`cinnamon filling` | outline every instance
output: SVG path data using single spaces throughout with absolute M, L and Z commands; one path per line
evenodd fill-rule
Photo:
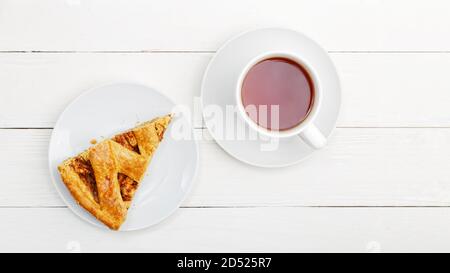
M 132 179 L 125 175 L 121 173 L 118 174 L 118 179 L 120 186 L 121 193 L 123 201 L 131 201 L 138 186 L 138 183 Z
M 128 149 L 137 153 L 140 153 L 139 148 L 136 137 L 135 136 L 133 132 L 127 132 L 115 136 L 113 139 L 116 142 L 120 144 L 124 147 Z
M 74 170 L 89 189 L 93 195 L 94 200 L 98 203 L 99 201 L 97 187 L 93 169 L 90 162 L 80 157 L 75 157 L 71 164 L 71 165 Z

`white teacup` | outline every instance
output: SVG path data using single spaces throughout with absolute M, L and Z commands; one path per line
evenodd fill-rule
M 269 137 L 278 138 L 284 138 L 296 136 L 300 137 L 309 145 L 313 148 L 319 149 L 325 146 L 327 142 L 326 138 L 314 124 L 317 115 L 321 106 L 322 98 L 322 92 L 319 79 L 314 69 L 301 58 L 293 54 L 280 52 L 268 52 L 256 57 L 247 64 L 239 76 L 236 89 L 236 102 L 239 114 L 249 126 L 251 128 L 261 134 Z M 244 79 L 251 68 L 258 63 L 264 60 L 273 58 L 283 58 L 291 60 L 298 64 L 307 71 L 312 80 L 314 92 L 312 105 L 306 117 L 299 124 L 292 128 L 285 130 L 271 130 L 259 125 L 248 116 L 242 101 L 242 87 Z

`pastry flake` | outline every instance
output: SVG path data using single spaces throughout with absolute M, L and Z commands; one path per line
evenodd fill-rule
M 117 231 L 125 220 L 128 209 L 150 162 L 153 155 L 161 141 L 171 119 L 171 114 L 141 124 L 133 129 L 119 134 L 109 139 L 99 142 L 80 154 L 64 161 L 58 168 L 63 181 L 74 198 L 81 206 L 110 228 Z

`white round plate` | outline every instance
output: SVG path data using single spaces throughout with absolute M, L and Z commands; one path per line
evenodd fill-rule
M 175 105 L 172 101 L 160 93 L 152 89 L 141 85 L 121 83 L 108 85 L 93 89 L 81 95 L 70 104 L 60 116 L 53 131 L 49 147 L 49 165 L 52 178 L 56 188 L 65 202 L 78 216 L 95 225 L 107 228 L 76 203 L 60 178 L 57 166 L 67 158 L 74 156 L 88 148 L 92 139 L 101 140 L 112 136 L 120 132 L 134 127 L 138 123 L 171 113 Z M 198 148 L 191 128 L 188 128 L 193 136 L 189 140 L 174 138 L 171 133 L 171 126 L 176 121 L 186 118 L 178 115 L 172 123 L 155 153 L 140 186 L 135 195 L 132 206 L 129 210 L 126 222 L 121 227 L 120 231 L 136 230 L 148 227 L 158 223 L 173 213 L 185 198 L 193 182 L 198 166 Z
M 291 30 L 275 28 L 270 28 L 247 32 L 236 37 L 227 42 L 217 53 L 208 66 L 203 79 L 202 88 L 202 104 L 205 123 L 214 139 L 224 150 L 237 159 L 249 164 L 261 167 L 280 167 L 292 165 L 301 161 L 314 151 L 298 137 L 281 139 L 277 148 L 270 151 L 261 149 L 261 145 L 268 141 L 263 139 L 233 139 L 222 137 L 227 135 L 227 129 L 225 125 L 221 130 L 217 130 L 217 117 L 208 116 L 204 111 L 210 106 L 219 107 L 225 112 L 225 108 L 230 105 L 235 105 L 235 90 L 239 76 L 248 62 L 266 52 L 290 52 L 300 56 L 306 60 L 308 64 L 312 66 L 320 78 L 323 92 L 323 102 L 315 123 L 315 124 L 327 138 L 335 127 L 339 112 L 341 99 L 341 93 L 339 79 L 334 65 L 326 52 L 317 44 L 302 34 Z M 238 125 L 250 130 L 241 117 L 233 115 L 234 122 Z

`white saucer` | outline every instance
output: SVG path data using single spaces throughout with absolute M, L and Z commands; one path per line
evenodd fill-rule
M 241 140 L 223 138 L 228 128 L 223 127 L 224 132 L 221 136 L 213 128 L 218 122 L 205 114 L 205 107 L 216 105 L 225 111 L 226 105 L 235 105 L 235 90 L 239 75 L 250 60 L 266 52 L 291 52 L 303 56 L 319 75 L 323 92 L 323 100 L 320 112 L 318 114 L 315 124 L 325 136 L 329 137 L 336 124 L 341 102 L 341 92 L 339 80 L 336 70 L 326 51 L 310 39 L 299 33 L 291 30 L 274 28 L 257 30 L 244 33 L 230 40 L 220 49 L 207 67 L 203 80 L 201 97 L 204 113 L 205 123 L 212 136 L 224 150 L 237 159 L 249 164 L 261 167 L 280 167 L 292 165 L 301 161 L 314 151 L 298 137 L 281 139 L 277 149 L 270 151 L 261 151 L 261 145 L 268 140 L 251 140 L 247 139 Z M 244 126 L 248 131 L 248 126 L 243 122 L 242 118 L 235 115 L 233 120 L 240 126 Z
M 49 164 L 51 176 L 56 188 L 67 205 L 79 216 L 90 223 L 108 229 L 76 203 L 62 181 L 58 172 L 57 167 L 63 160 L 76 155 L 89 147 L 92 139 L 101 140 L 133 127 L 138 123 L 171 113 L 174 109 L 175 104 L 169 99 L 160 93 L 150 88 L 135 84 L 120 83 L 95 88 L 81 95 L 68 106 L 60 116 L 53 131 L 49 147 Z M 191 128 L 187 128 L 193 134 L 190 139 L 181 139 L 173 137 L 172 128 L 175 122 L 184 122 L 186 118 L 178 115 L 172 122 L 164 136 L 163 140 L 156 151 L 149 166 L 145 176 L 134 198 L 132 206 L 129 210 L 127 219 L 120 229 L 122 231 L 142 229 L 158 223 L 173 213 L 185 198 L 193 182 L 198 166 L 198 147 Z

